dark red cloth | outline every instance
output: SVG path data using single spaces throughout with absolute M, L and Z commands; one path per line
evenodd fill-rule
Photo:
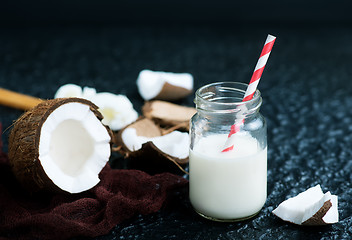
M 97 186 L 86 192 L 78 194 L 51 194 L 45 193 L 30 195 L 19 185 L 9 167 L 7 155 L 1 151 L 1 128 L 0 130 L 0 238 L 11 239 L 64 239 L 81 236 L 92 237 L 107 234 L 117 224 L 138 214 L 149 214 L 157 211 L 161 208 L 169 193 L 187 185 L 187 180 L 179 176 L 168 173 L 164 173 L 152 176 L 137 170 L 122 170 L 112 169 L 107 165 L 100 174 L 101 181 Z

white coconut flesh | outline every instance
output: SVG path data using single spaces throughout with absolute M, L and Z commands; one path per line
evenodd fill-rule
M 155 98 L 161 91 L 165 83 L 169 83 L 169 84 L 174 86 L 183 88 L 191 91 L 193 88 L 193 76 L 188 73 L 175 73 L 156 71 L 146 70 L 142 70 L 137 79 L 137 86 L 140 94 L 144 100 L 149 100 Z
M 322 208 L 325 202 L 330 201 L 332 205 L 323 217 L 322 219 L 325 224 L 330 224 L 338 222 L 338 217 L 337 196 L 333 195 L 329 192 L 324 194 L 321 189 L 320 185 L 310 188 L 294 197 L 288 199 L 282 202 L 273 212 L 276 215 L 282 219 L 299 225 L 311 218 Z
M 138 117 L 138 113 L 134 109 L 132 104 L 126 96 L 122 95 L 117 95 L 110 93 L 106 92 L 102 92 L 97 94 L 91 101 L 98 106 L 100 111 L 104 117 L 102 121 L 104 124 L 109 126 L 113 131 L 119 130 L 131 123 L 135 121 Z
M 132 104 L 129 99 L 125 96 L 120 94 L 116 94 L 105 92 L 97 93 L 95 89 L 88 87 L 84 87 L 83 90 L 80 86 L 73 84 L 67 84 L 60 87 L 55 94 L 55 98 L 79 97 L 91 101 L 98 106 L 100 111 L 104 117 L 102 123 L 109 126 L 111 130 L 117 131 L 121 129 L 131 123 L 135 121 L 138 117 L 138 113 L 134 109 Z
M 135 128 L 129 127 L 131 128 L 127 128 L 122 132 L 121 137 L 126 147 L 132 152 L 141 149 L 143 144 L 147 142 L 151 142 L 161 151 L 173 157 L 181 159 L 186 159 L 189 155 L 189 137 L 188 133 L 178 131 L 174 131 L 168 134 L 162 136 L 149 138 L 142 136 L 138 136 Z
M 331 195 L 331 199 L 330 200 L 332 204 L 331 208 L 329 210 L 325 215 L 323 218 L 323 221 L 328 224 L 330 224 L 335 223 L 339 221 L 338 206 L 338 197 L 335 195 Z
M 57 91 L 54 98 L 60 98 L 77 97 L 82 97 L 82 88 L 79 86 L 75 84 L 66 84 L 62 86 L 57 90 Z
M 39 159 L 44 170 L 48 177 L 61 189 L 71 193 L 78 193 L 90 189 L 100 181 L 98 175 L 109 159 L 110 155 L 110 136 L 107 130 L 91 110 L 89 106 L 85 104 L 74 102 L 70 102 L 60 106 L 51 113 L 42 125 L 39 143 Z

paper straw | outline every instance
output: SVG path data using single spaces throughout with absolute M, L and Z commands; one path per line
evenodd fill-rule
M 270 34 L 268 35 L 261 53 L 250 81 L 245 93 L 244 98 L 243 96 L 242 102 L 248 101 L 248 100 L 252 99 L 254 94 L 256 90 L 266 64 L 269 57 L 276 38 Z M 244 119 L 243 118 L 240 122 L 234 123 L 231 127 L 231 129 L 224 147 L 222 151 L 222 152 L 226 152 L 230 151 L 234 148 L 233 139 L 233 135 L 236 133 L 240 130 L 240 126 L 244 123 Z

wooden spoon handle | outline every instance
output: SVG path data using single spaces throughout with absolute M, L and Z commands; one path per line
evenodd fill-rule
M 0 88 L 0 104 L 3 105 L 10 107 L 16 108 L 22 110 L 28 110 L 34 107 L 38 104 L 44 100 L 41 100 L 41 99 L 27 95 Z

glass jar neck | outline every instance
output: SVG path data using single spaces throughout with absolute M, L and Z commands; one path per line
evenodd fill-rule
M 199 88 L 196 92 L 195 102 L 198 113 L 205 116 L 208 115 L 220 114 L 225 116 L 228 115 L 237 119 L 249 117 L 258 113 L 261 105 L 262 101 L 261 95 L 259 90 L 256 91 L 252 99 L 244 102 L 242 102 L 246 90 L 248 85 L 243 83 L 235 82 L 219 82 L 215 83 L 212 83 Z

